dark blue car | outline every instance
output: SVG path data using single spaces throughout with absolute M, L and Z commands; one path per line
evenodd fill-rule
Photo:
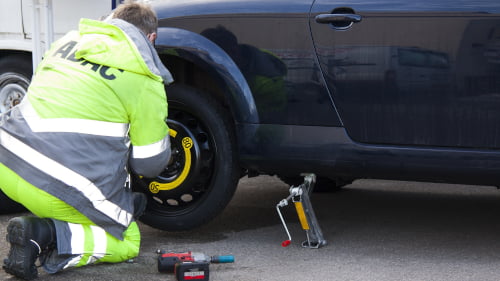
M 173 161 L 160 177 L 153 179 L 132 177 L 133 188 L 146 193 L 150 198 L 146 212 L 141 220 L 154 227 L 167 230 L 181 230 L 196 227 L 215 217 L 231 199 L 240 177 L 264 174 L 277 175 L 290 185 L 301 181 L 300 173 L 316 173 L 319 188 L 334 189 L 360 178 L 370 178 L 489 185 L 500 185 L 500 2 L 496 0 L 379 0 L 340 1 L 328 0 L 208 0 L 204 1 L 152 1 L 161 23 L 156 46 L 161 58 L 172 73 L 176 82 L 166 88 L 169 104 L 169 120 L 173 149 Z

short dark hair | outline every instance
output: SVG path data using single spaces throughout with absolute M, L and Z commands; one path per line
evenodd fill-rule
M 126 21 L 134 25 L 141 30 L 145 34 L 149 34 L 157 31 L 158 24 L 158 20 L 155 11 L 148 5 L 143 3 L 127 2 L 126 3 L 118 6 L 115 10 L 113 14 L 113 18 L 118 18 Z

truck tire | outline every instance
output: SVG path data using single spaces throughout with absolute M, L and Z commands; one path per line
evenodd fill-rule
M 28 210 L 22 205 L 12 200 L 8 197 L 0 190 L 0 214 L 6 214 L 24 212 Z
M 210 221 L 224 209 L 231 199 L 238 183 L 239 177 L 235 147 L 235 137 L 232 123 L 228 117 L 225 109 L 216 101 L 208 95 L 194 88 L 182 85 L 167 87 L 169 112 L 168 123 L 170 130 L 172 150 L 172 158 L 167 168 L 156 178 L 142 178 L 136 175 L 132 175 L 132 187 L 134 191 L 144 192 L 148 197 L 148 202 L 146 210 L 140 219 L 143 223 L 158 229 L 170 231 L 179 231 L 192 229 Z
M 32 74 L 31 56 L 15 55 L 10 55 L 0 59 L 0 113 L 3 113 L 19 103 L 26 93 Z M 0 214 L 23 212 L 27 210 L 20 204 L 10 199 L 0 190 Z
M 19 103 L 25 95 L 32 76 L 32 65 L 30 56 L 27 56 L 18 54 L 16 55 L 11 55 L 1 58 L 0 59 L 0 113 L 3 113 Z

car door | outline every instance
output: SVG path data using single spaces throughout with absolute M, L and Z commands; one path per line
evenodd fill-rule
M 422 0 L 415 2 L 401 0 L 344 2 L 327 0 L 316 0 L 313 6 L 310 21 L 311 29 L 318 60 L 326 82 L 348 135 L 355 141 L 363 143 L 398 145 L 485 148 L 500 148 L 500 2 L 491 0 L 478 3 L 471 1 Z

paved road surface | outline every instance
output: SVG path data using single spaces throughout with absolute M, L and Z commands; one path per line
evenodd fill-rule
M 500 280 L 500 191 L 493 187 L 478 187 L 421 183 L 366 180 L 356 181 L 339 193 L 314 193 L 312 198 L 315 210 L 329 245 L 320 249 L 302 249 L 299 244 L 305 238 L 292 207 L 287 207 L 284 214 L 294 239 L 288 248 L 282 248 L 279 243 L 287 238 L 275 210 L 275 205 L 288 194 L 288 187 L 274 177 L 262 176 L 256 178 L 242 179 L 234 199 L 225 211 L 216 220 L 198 229 L 183 233 L 171 233 L 159 231 L 141 224 L 143 239 L 140 256 L 132 263 L 93 266 L 70 270 L 54 275 L 48 275 L 41 271 L 39 280 L 120 280 L 175 280 L 174 275 L 158 274 L 155 250 L 159 248 L 174 251 L 192 250 L 212 255 L 223 254 L 233 254 L 236 260 L 235 264 L 215 264 L 210 266 L 211 281 L 246 281 L 273 280 L 277 281 L 340 280 Z M 0 255 L 3 259 L 7 254 L 8 245 L 5 241 L 6 222 L 12 215 L 0 216 Z M 1 270 L 0 280 L 16 280 Z

